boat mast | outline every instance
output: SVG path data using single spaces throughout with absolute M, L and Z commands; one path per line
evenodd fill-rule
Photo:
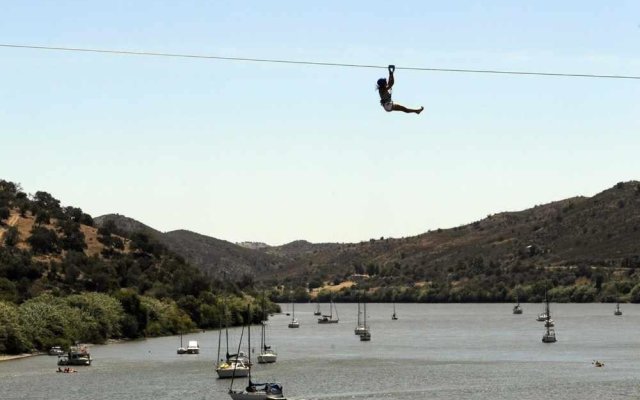
M 546 290 L 545 292 L 546 312 L 546 324 L 545 322 L 546 327 L 547 335 L 550 335 L 550 319 L 551 319 L 550 315 L 549 302 Z
M 266 323 L 268 319 L 267 317 L 266 308 L 266 295 L 263 291 L 262 307 L 261 334 L 261 349 L 265 352 L 268 346 L 266 342 Z
M 251 365 L 251 344 L 250 340 L 251 336 L 250 334 L 251 318 L 251 310 L 250 305 L 248 305 L 247 312 L 248 318 L 247 322 L 248 342 L 248 357 L 249 365 Z M 248 376 L 249 378 L 249 385 L 251 385 L 251 368 L 249 368 Z
M 238 363 L 238 356 L 236 356 L 236 359 L 234 364 L 233 372 L 231 377 L 231 381 L 229 391 L 229 393 L 232 393 L 233 383 Z M 241 333 L 240 340 L 238 346 L 237 354 L 241 353 L 240 352 L 241 345 L 244 332 L 244 324 L 241 331 Z M 249 370 L 249 377 L 250 375 L 250 368 Z M 249 352 L 249 356 L 250 358 L 250 354 Z
M 360 303 L 360 296 L 359 294 L 357 299 L 358 303 L 358 308 L 357 323 L 357 327 L 360 327 L 361 325 L 360 314 L 361 316 Z
M 220 319 L 219 322 L 218 349 L 216 361 L 216 365 L 218 365 L 220 358 L 221 343 L 222 329 L 222 319 Z
M 363 302 L 364 314 L 364 328 L 368 330 L 366 320 L 367 315 L 366 308 L 366 301 Z
M 226 346 L 226 360 L 228 361 L 230 356 L 229 351 L 229 340 L 228 323 L 228 319 L 226 303 L 226 299 L 223 299 L 224 307 L 224 314 L 225 326 Z
M 330 298 L 330 320 L 333 320 L 333 304 L 332 295 Z

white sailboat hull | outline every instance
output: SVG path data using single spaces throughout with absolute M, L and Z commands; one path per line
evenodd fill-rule
M 258 356 L 258 363 L 272 363 L 276 362 L 277 358 L 277 354 L 268 352 L 267 353 L 263 353 L 259 355 Z
M 268 394 L 262 391 L 256 392 L 251 392 L 241 391 L 243 392 L 230 391 L 229 393 L 232 399 L 235 400 L 287 400 L 283 395 L 272 394 Z
M 216 369 L 219 378 L 223 379 L 235 377 L 236 378 L 243 377 L 247 377 L 249 373 L 250 368 L 243 366 L 241 367 L 239 366 L 235 368 L 235 373 L 233 367 L 220 368 L 220 367 Z

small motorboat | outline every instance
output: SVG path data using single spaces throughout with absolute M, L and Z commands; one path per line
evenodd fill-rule
M 52 346 L 48 352 L 49 355 L 56 356 L 60 356 L 65 354 L 65 351 L 59 346 Z

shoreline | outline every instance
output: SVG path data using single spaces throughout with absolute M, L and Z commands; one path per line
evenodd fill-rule
M 22 353 L 24 354 L 14 355 L 4 355 L 0 354 L 0 362 L 20 359 L 41 355 L 45 353 Z

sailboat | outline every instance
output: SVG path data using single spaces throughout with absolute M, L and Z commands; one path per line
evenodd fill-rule
M 300 323 L 299 322 L 295 317 L 295 305 L 292 301 L 292 318 L 288 325 L 289 328 L 298 328 L 300 327 Z
M 238 353 L 233 355 L 229 354 L 228 318 L 226 304 L 224 306 L 223 316 L 225 325 L 226 347 L 226 357 L 224 360 L 220 358 L 221 344 L 222 327 L 220 325 L 219 334 L 218 353 L 217 360 L 219 360 L 216 365 L 216 372 L 219 378 L 224 379 L 222 378 L 244 377 L 248 376 L 250 369 L 250 363 L 244 359 L 244 354 L 238 351 Z
M 394 320 L 398 320 L 398 318 L 396 313 L 395 300 L 393 303 L 393 313 L 391 319 Z
M 361 335 L 366 331 L 365 327 L 361 322 L 361 308 L 360 299 L 358 295 L 357 323 L 356 327 L 354 331 L 355 335 Z
M 523 312 L 523 311 L 520 305 L 517 293 L 516 294 L 516 300 L 517 304 L 513 307 L 513 314 L 522 314 Z
M 539 322 L 547 321 L 548 314 L 547 313 L 545 310 L 544 305 L 543 308 L 543 312 L 539 314 L 538 315 L 536 319 Z M 545 292 L 545 300 L 546 298 L 546 290 Z
M 363 326 L 364 330 L 363 331 L 360 335 L 360 341 L 370 341 L 371 339 L 371 335 L 369 327 L 367 325 L 366 319 L 367 315 L 366 306 L 366 302 L 363 303 L 364 310 L 363 315 L 364 313 L 364 321 Z
M 322 315 L 321 318 L 318 318 L 318 322 L 319 324 L 338 323 L 339 321 L 338 312 L 337 314 L 337 309 L 334 304 L 332 300 L 330 302 L 330 314 L 328 315 Z M 336 315 L 336 319 L 333 319 L 333 310 L 335 307 Z
M 622 311 L 620 310 L 619 301 L 616 306 L 616 308 L 614 312 L 614 315 L 618 316 L 622 315 Z
M 180 346 L 177 350 L 177 354 L 186 354 L 187 352 L 187 350 L 184 346 L 183 348 L 182 331 L 180 334 Z
M 286 399 L 283 393 L 283 388 L 281 384 L 276 382 L 258 383 L 253 382 L 251 378 L 251 374 L 249 369 L 248 378 L 248 386 L 243 390 L 233 390 L 233 385 L 235 376 L 232 376 L 230 387 L 228 392 L 232 400 L 286 400 Z M 250 362 L 251 349 L 250 336 L 250 323 L 251 325 L 250 309 L 248 309 L 247 337 L 249 360 Z M 239 346 L 240 349 L 241 342 Z
M 260 348 L 261 350 L 258 356 L 258 363 L 275 363 L 277 358 L 277 353 L 267 344 L 266 337 L 266 327 L 268 322 L 266 313 L 265 300 L 263 296 L 262 318 L 261 325 L 261 343 Z
M 546 317 L 545 326 L 546 330 L 542 338 L 542 343 L 553 343 L 557 341 L 555 331 L 553 328 L 553 320 L 551 320 L 550 315 L 549 301 L 548 300 L 547 294 L 545 291 L 545 300 L 546 306 L 545 311 Z
M 321 314 L 320 308 L 320 304 L 318 299 L 316 299 L 316 310 L 314 311 L 314 315 L 316 316 L 320 316 Z

